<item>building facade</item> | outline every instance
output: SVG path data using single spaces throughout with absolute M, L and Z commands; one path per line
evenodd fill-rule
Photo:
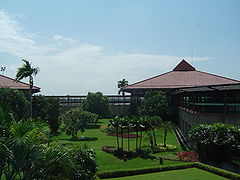
M 171 71 L 133 84 L 132 84 L 123 89 L 125 92 L 129 92 L 134 97 L 143 97 L 148 90 L 159 91 L 161 90 L 167 94 L 169 101 L 169 112 L 173 120 L 177 123 L 184 134 L 187 135 L 190 128 L 202 124 L 211 124 L 219 122 L 232 124 L 240 126 L 240 81 L 216 75 L 200 71 L 197 70 L 184 60 L 183 60 Z

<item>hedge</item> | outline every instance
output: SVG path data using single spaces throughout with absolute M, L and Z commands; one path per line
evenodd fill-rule
M 102 172 L 97 174 L 98 177 L 102 179 L 107 178 L 112 178 L 119 177 L 130 176 L 143 174 L 152 173 L 163 171 L 174 170 L 178 169 L 182 169 L 191 168 L 193 165 L 193 163 L 184 163 L 186 164 L 175 165 L 160 167 L 146 168 L 142 168 L 127 170 L 112 171 L 108 171 Z
M 193 163 L 186 163 L 178 165 L 174 165 L 162 167 L 144 168 L 134 169 L 128 170 L 110 171 L 101 172 L 96 175 L 101 179 L 111 178 L 128 176 L 139 175 L 143 174 L 159 172 L 164 171 L 176 170 L 181 169 L 185 169 L 194 167 L 210 172 L 221 176 L 224 177 L 235 180 L 239 180 L 240 179 L 240 175 L 235 173 L 230 172 L 225 170 L 220 169 L 212 166 L 197 162 Z
M 200 169 L 216 174 L 223 177 L 235 180 L 239 180 L 240 179 L 240 175 L 232 172 L 228 171 L 218 168 L 208 165 L 201 163 L 197 162 L 199 163 L 195 163 L 193 166 Z

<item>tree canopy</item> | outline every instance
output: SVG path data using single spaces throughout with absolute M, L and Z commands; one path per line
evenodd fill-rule
M 167 101 L 167 96 L 161 91 L 147 91 L 144 97 L 144 100 L 142 101 L 140 110 L 142 115 L 153 116 L 159 116 L 164 119 L 166 117 L 167 113 L 168 104 Z
M 110 111 L 107 97 L 105 96 L 100 92 L 92 93 L 94 92 L 89 92 L 87 96 L 85 101 L 83 102 L 82 109 L 89 112 L 94 113 L 98 115 L 102 118 L 105 118 L 109 116 L 110 115 Z
M 121 91 L 124 96 L 125 94 L 123 90 L 124 87 L 128 86 L 128 81 L 125 79 L 118 81 L 118 85 L 116 86 L 119 88 L 118 95 L 119 93 L 120 95 Z
M 76 108 L 68 111 L 64 114 L 59 117 L 62 122 L 63 122 L 64 126 L 64 130 L 65 130 L 67 135 L 71 135 L 73 139 L 76 139 L 79 131 L 82 133 L 82 137 L 85 130 L 85 129 L 90 122 L 94 122 L 97 117 L 98 119 L 98 115 L 85 111 L 80 108 Z

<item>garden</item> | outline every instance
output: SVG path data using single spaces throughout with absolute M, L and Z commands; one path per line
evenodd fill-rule
M 62 179 L 77 180 L 98 178 L 143 179 L 151 178 L 156 179 L 169 179 L 173 177 L 179 179 L 222 179 L 226 178 L 239 179 L 239 175 L 203 164 L 198 161 L 205 161 L 217 155 L 222 161 L 232 159 L 239 161 L 240 131 L 238 127 L 223 124 L 203 125 L 194 128 L 190 133 L 195 148 L 190 150 L 181 146 L 174 131 L 175 124 L 167 119 L 167 96 L 162 92 L 148 91 L 138 110 L 128 116 L 124 117 L 111 117 L 107 98 L 100 92 L 94 93 L 88 93 L 87 97 L 78 108 L 66 109 L 61 109 L 57 98 L 50 98 L 40 95 L 32 97 L 31 90 L 33 86 L 33 75 L 37 73 L 37 68 L 30 74 L 30 93 L 25 94 L 21 91 L 3 88 L 0 89 L 0 178 L 9 180 L 20 179 L 24 180 L 28 179 L 45 180 Z M 21 68 L 17 77 L 22 78 L 21 73 L 25 69 L 31 68 L 31 64 L 27 61 L 23 61 L 27 64 Z M 119 84 L 120 92 L 126 81 Z

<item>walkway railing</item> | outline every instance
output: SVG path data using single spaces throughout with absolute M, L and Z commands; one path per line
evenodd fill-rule
M 51 97 L 58 98 L 60 102 L 60 106 L 71 107 L 79 106 L 85 100 L 87 96 L 72 96 L 69 95 L 65 96 L 45 96 L 47 97 Z M 108 99 L 109 105 L 128 105 L 130 104 L 131 96 L 129 95 L 124 96 L 120 95 L 108 95 L 106 96 Z

